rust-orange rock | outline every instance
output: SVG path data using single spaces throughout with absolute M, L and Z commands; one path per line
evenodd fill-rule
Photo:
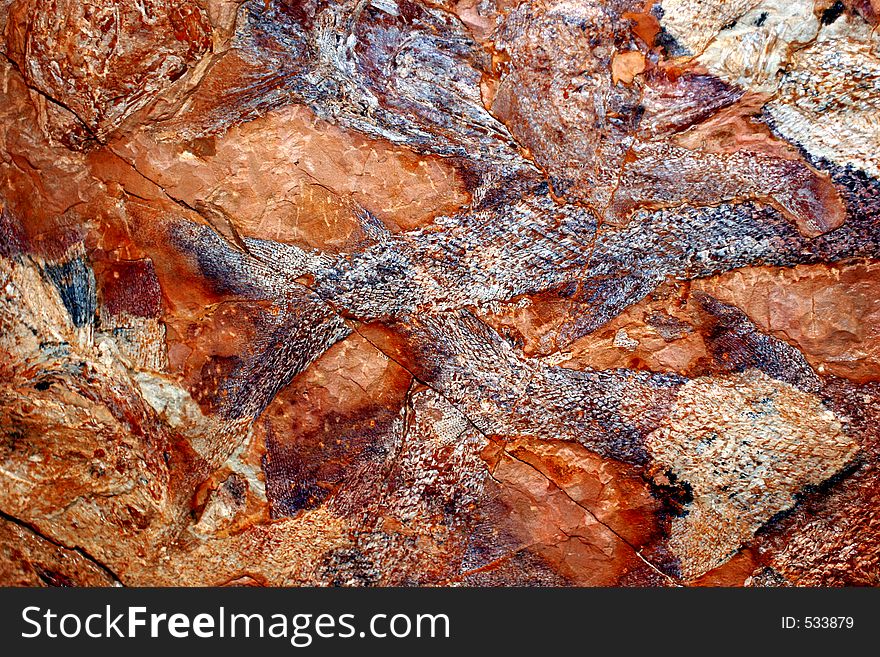
M 703 290 L 744 310 L 760 329 L 789 342 L 801 350 L 817 372 L 831 374 L 859 381 L 875 381 L 880 375 L 880 337 L 877 329 L 880 310 L 879 266 L 872 261 L 830 267 L 811 265 L 803 265 L 788 269 L 757 268 L 740 270 L 720 277 L 696 282 L 694 288 Z

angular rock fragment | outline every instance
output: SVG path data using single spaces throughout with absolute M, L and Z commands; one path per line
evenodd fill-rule
M 73 145 L 92 139 L 102 140 L 131 114 L 149 103 L 197 64 L 210 49 L 212 28 L 206 10 L 197 1 L 169 2 L 165 0 L 147 0 L 139 4 L 109 0 L 85 4 L 66 0 L 18 0 L 7 7 L 5 54 L 23 74 L 28 85 L 59 107 L 54 111 L 63 117 L 67 111 L 74 116 L 73 130 L 69 133 L 63 118 L 52 115 L 49 121 L 50 129 L 61 139 Z
M 858 449 L 854 440 L 844 435 L 833 413 L 823 408 L 809 395 L 752 370 L 732 377 L 709 380 L 695 379 L 683 386 L 668 419 L 669 425 L 652 434 L 647 444 L 659 471 L 665 468 L 688 486 L 694 500 L 685 506 L 685 516 L 672 522 L 670 545 L 680 562 L 682 576 L 688 580 L 701 575 L 724 561 L 766 521 L 795 504 L 794 493 L 809 485 L 817 485 L 841 469 L 854 457 Z

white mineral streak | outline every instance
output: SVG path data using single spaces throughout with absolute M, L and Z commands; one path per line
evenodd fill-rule
M 399 9 L 397 3 L 393 0 L 372 0 L 371 5 L 376 8 L 392 16 L 399 16 Z

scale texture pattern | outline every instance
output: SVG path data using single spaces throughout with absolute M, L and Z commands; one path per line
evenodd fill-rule
M 859 0 L 0 0 L 0 586 L 306 585 L 335 586 L 810 586 L 880 586 L 880 2 Z

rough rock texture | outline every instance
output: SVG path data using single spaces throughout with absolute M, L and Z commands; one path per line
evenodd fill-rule
M 880 6 L 866 0 L 583 0 L 138 0 L 0 0 L 0 585 L 609 585 L 880 585 L 880 231 Z

